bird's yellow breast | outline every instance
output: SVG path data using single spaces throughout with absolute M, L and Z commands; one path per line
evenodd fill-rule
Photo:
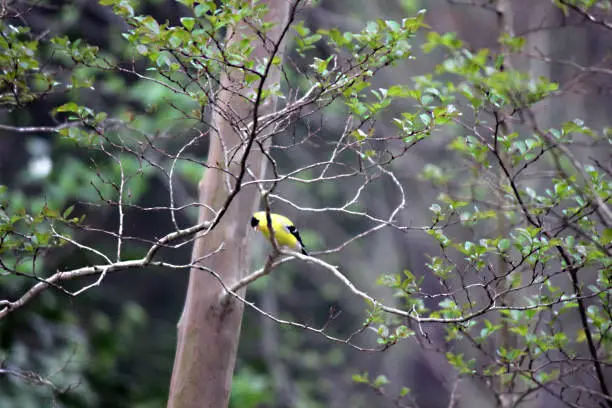
M 278 244 L 282 246 L 286 246 L 299 249 L 300 245 L 297 239 L 287 228 L 293 225 L 289 219 L 283 216 L 276 214 L 270 214 L 271 221 L 271 225 L 274 231 L 274 237 Z M 254 216 L 259 222 L 257 227 L 265 237 L 269 240 L 271 236 L 268 223 L 265 212 L 257 212 Z

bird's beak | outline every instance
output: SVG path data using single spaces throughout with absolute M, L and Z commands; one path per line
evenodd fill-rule
M 252 230 L 257 230 L 259 225 L 259 222 L 254 216 L 251 220 L 251 227 L 254 229 Z

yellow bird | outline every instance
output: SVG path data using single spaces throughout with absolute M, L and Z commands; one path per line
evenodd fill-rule
M 295 250 L 301 251 L 303 254 L 308 255 L 299 233 L 297 229 L 292 222 L 288 218 L 278 214 L 270 213 L 271 226 L 274 231 L 274 237 L 279 246 L 285 246 Z M 269 226 L 265 211 L 260 211 L 253 214 L 251 221 L 251 225 L 255 230 L 259 230 L 269 241 L 271 239 Z

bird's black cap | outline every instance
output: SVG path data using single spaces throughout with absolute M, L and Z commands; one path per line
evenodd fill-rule
M 259 224 L 259 220 L 257 218 L 253 217 L 252 216 L 251 223 L 251 227 L 255 227 Z

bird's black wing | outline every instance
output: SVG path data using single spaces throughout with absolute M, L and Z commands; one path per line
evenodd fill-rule
M 301 246 L 301 251 L 304 255 L 308 255 L 308 253 L 305 248 L 305 246 L 296 227 L 293 225 L 286 227 L 289 232 L 297 239 Z

